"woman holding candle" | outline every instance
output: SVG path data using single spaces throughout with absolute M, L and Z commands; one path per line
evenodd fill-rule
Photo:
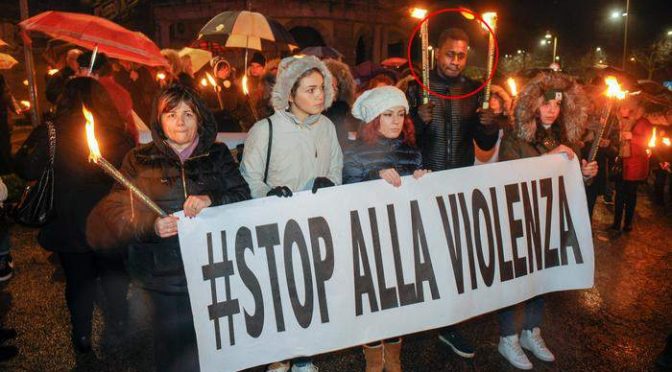
M 412 175 L 416 180 L 430 171 L 422 169 L 422 156 L 415 144 L 415 138 L 412 120 L 407 115 L 409 106 L 404 93 L 396 87 L 386 86 L 366 91 L 356 99 L 352 109 L 352 115 L 364 123 L 360 131 L 360 135 L 356 142 L 345 150 L 344 157 L 343 182 L 347 184 L 379 179 L 383 179 L 392 186 L 397 187 L 401 186 L 401 176 Z M 363 347 L 366 363 L 366 372 L 398 372 L 402 370 L 400 359 L 401 345 L 401 337 L 372 343 Z
M 250 199 L 249 188 L 240 174 L 226 145 L 215 142 L 216 124 L 211 113 L 194 91 L 179 84 L 161 92 L 157 100 L 156 117 L 151 126 L 153 142 L 136 148 L 125 157 L 121 172 L 169 214 L 183 209 L 187 218 L 195 218 L 204 208 Z M 146 292 L 153 306 L 153 326 L 156 369 L 160 371 L 186 371 L 199 370 L 195 333 L 178 238 L 177 216 L 159 217 L 150 209 L 129 196 L 129 192 L 117 184 L 108 196 L 104 198 L 89 217 L 87 235 L 92 246 L 98 249 L 112 249 L 116 247 L 128 247 L 128 265 L 131 276 Z
M 580 139 L 583 134 L 588 116 L 588 100 L 582 88 L 569 76 L 559 73 L 540 73 L 527 84 L 521 93 L 515 107 L 515 118 L 513 130 L 507 131 L 502 139 L 499 157 L 500 161 L 514 160 L 550 154 L 565 154 L 570 160 L 579 154 Z M 536 358 L 546 362 L 552 362 L 556 359 L 553 354 L 547 347 L 541 335 L 540 327 L 542 323 L 544 304 L 542 295 L 525 301 L 525 313 L 523 329 L 519 339 L 515 324 L 515 307 L 510 307 L 499 311 L 500 337 L 498 350 L 514 367 L 521 369 L 533 369 L 532 364 L 522 349 L 530 350 Z M 581 171 L 585 181 L 597 175 L 597 163 L 581 160 Z
M 87 243 L 85 233 L 87 216 L 93 208 L 109 191 L 114 181 L 87 160 L 89 151 L 83 138 L 85 121 L 82 111 L 83 105 L 91 112 L 99 124 L 96 130 L 101 146 L 106 152 L 107 159 L 115 166 L 119 166 L 124 156 L 134 145 L 133 139 L 125 130 L 124 123 L 106 90 L 98 81 L 88 77 L 78 77 L 68 81 L 57 103 L 54 122 L 56 141 L 54 169 L 54 217 L 39 232 L 38 241 L 46 249 L 57 253 L 65 275 L 65 295 L 72 322 L 72 340 L 77 352 L 88 352 L 91 348 L 92 319 L 97 282 L 100 277 L 107 302 L 107 324 L 117 327 L 125 327 L 127 304 L 126 299 L 128 280 L 123 263 L 123 255 L 116 253 L 102 255 L 94 251 Z M 39 177 L 48 160 L 48 146 L 42 146 L 29 153 L 24 153 L 25 159 L 20 159 L 20 163 L 31 169 L 23 169 L 22 174 L 31 174 Z M 44 124 L 35 131 L 47 131 Z

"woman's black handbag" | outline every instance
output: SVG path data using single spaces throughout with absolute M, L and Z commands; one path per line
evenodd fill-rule
M 623 174 L 623 161 L 621 157 L 617 156 L 613 161 L 609 170 L 609 180 L 614 182 L 622 180 Z
M 47 124 L 49 139 L 49 157 L 47 165 L 40 177 L 35 184 L 26 186 L 22 195 L 14 210 L 14 218 L 17 223 L 31 227 L 40 227 L 47 223 L 53 215 L 54 209 L 54 165 L 56 141 L 56 136 L 54 124 L 49 120 Z

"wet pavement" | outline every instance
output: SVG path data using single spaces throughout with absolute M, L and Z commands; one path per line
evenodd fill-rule
M 657 371 L 653 362 L 672 326 L 672 207 L 667 210 L 651 205 L 646 188 L 640 192 L 634 232 L 619 234 L 608 233 L 604 230 L 611 222 L 612 212 L 599 200 L 594 223 L 596 266 L 595 288 L 588 290 L 546 294 L 545 320 L 542 329 L 545 340 L 558 359 L 555 363 L 543 363 L 528 354 L 536 370 L 587 371 Z M 103 314 L 97 306 L 94 325 L 94 351 L 86 355 L 77 355 L 71 347 L 69 317 L 65 304 L 63 276 L 56 259 L 37 245 L 35 230 L 12 226 L 12 253 L 15 265 L 14 277 L 2 287 L 2 303 L 3 325 L 17 329 L 19 336 L 14 342 L 20 349 L 20 355 L 8 362 L 0 363 L 0 370 L 23 371 L 146 371 L 152 369 L 152 350 L 145 303 L 141 290 L 131 288 L 129 295 L 132 316 L 129 322 L 129 336 L 121 339 L 119 335 L 105 333 Z M 462 333 L 476 345 L 476 357 L 472 360 L 461 359 L 439 343 L 435 331 L 405 336 L 402 354 L 404 371 L 515 371 L 497 352 L 498 332 L 496 315 L 489 314 L 468 321 L 460 326 Z M 359 347 L 313 358 L 322 371 L 364 371 L 364 361 Z

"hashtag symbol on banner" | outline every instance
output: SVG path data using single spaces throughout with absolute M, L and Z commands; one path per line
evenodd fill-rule
M 228 318 L 229 333 L 230 345 L 234 345 L 235 341 L 233 319 L 234 315 L 240 313 L 240 307 L 237 299 L 231 299 L 230 286 L 230 276 L 234 274 L 234 269 L 233 262 L 228 259 L 226 240 L 226 232 L 221 230 L 222 254 L 222 262 L 214 262 L 212 234 L 207 232 L 208 265 L 202 266 L 203 281 L 210 281 L 212 303 L 208 307 L 209 319 L 214 322 L 216 344 L 217 350 L 221 349 L 221 341 L 220 318 Z M 216 279 L 218 278 L 224 278 L 225 288 L 225 301 L 218 302 Z

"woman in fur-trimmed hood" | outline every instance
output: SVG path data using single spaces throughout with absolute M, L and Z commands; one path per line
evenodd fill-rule
M 557 122 L 562 130 L 563 144 L 578 144 L 585 129 L 589 112 L 589 103 L 588 98 L 583 89 L 571 76 L 554 72 L 542 72 L 528 82 L 519 96 L 515 109 L 515 115 L 514 130 L 517 137 L 527 142 L 533 142 L 537 136 L 539 110 L 545 100 L 543 95 L 553 92 L 561 93 L 560 106 L 560 113 Z
M 526 85 L 521 94 L 514 110 L 515 114 L 514 128 L 504 134 L 500 149 L 500 161 L 513 160 L 551 154 L 564 153 L 570 160 L 579 154 L 579 142 L 585 128 L 588 115 L 588 100 L 583 90 L 573 78 L 560 73 L 543 73 L 539 74 Z M 538 359 L 551 363 L 556 359 L 546 345 L 541 335 L 544 302 L 542 295 L 525 301 L 525 314 L 522 332 L 519 337 L 515 325 L 515 307 L 510 307 L 499 311 L 500 335 L 498 350 L 514 367 L 521 369 L 533 369 L 532 364 L 523 350 L 527 349 Z M 595 161 L 588 163 L 582 159 L 580 167 L 585 181 L 597 175 L 597 165 Z
M 504 135 L 500 152 L 500 160 L 511 160 L 536 156 L 544 154 L 561 152 L 574 154 L 578 152 L 589 114 L 589 101 L 582 87 L 570 76 L 555 72 L 542 72 L 529 81 L 519 96 L 514 109 L 515 116 L 513 128 Z
M 240 170 L 251 189 L 254 198 L 270 195 L 289 196 L 294 192 L 312 189 L 314 191 L 326 185 L 341 184 L 343 157 L 338 141 L 334 125 L 322 112 L 332 104 L 334 95 L 331 74 L 323 62 L 312 56 L 288 57 L 282 60 L 279 66 L 276 81 L 271 94 L 271 102 L 275 112 L 269 118 L 260 120 L 252 127 L 246 140 Z

